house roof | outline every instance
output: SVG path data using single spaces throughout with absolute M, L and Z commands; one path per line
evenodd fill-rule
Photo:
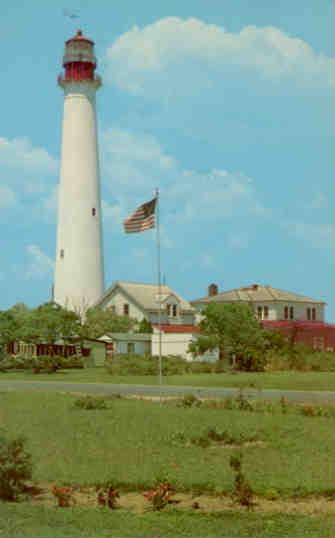
M 161 327 L 161 331 L 165 333 L 174 333 L 174 334 L 178 333 L 182 334 L 191 333 L 197 333 L 200 331 L 199 327 L 194 325 L 178 324 L 162 324 Z M 154 328 L 158 330 L 158 324 L 154 324 Z
M 325 329 L 335 331 L 335 324 L 331 324 L 326 322 L 320 321 L 291 320 L 262 320 L 261 323 L 264 328 L 270 328 L 268 329 L 275 328 L 290 329 L 292 328 L 306 330 Z
M 204 297 L 196 300 L 191 301 L 191 305 L 199 304 L 222 303 L 243 302 L 251 303 L 268 302 L 289 302 L 302 303 L 325 304 L 324 301 L 318 300 L 298 294 L 263 285 L 254 284 L 252 285 L 238 288 L 220 293 L 216 295 Z
M 157 285 L 139 283 L 120 281 L 116 281 L 112 285 L 104 294 L 97 304 L 102 306 L 118 286 L 122 290 L 144 310 L 149 311 L 158 311 L 158 289 Z M 163 302 L 171 295 L 175 296 L 179 302 L 181 310 L 184 312 L 194 312 L 194 309 L 189 302 L 184 299 L 173 290 L 165 285 L 161 285 L 161 301 Z
M 151 342 L 151 334 L 147 333 L 108 333 L 108 337 L 112 340 L 119 341 L 126 341 L 133 342 L 137 341 L 138 342 L 143 341 L 147 342 L 147 341 Z

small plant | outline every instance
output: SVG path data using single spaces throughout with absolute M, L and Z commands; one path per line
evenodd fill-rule
M 287 400 L 283 395 L 280 399 L 280 405 L 282 414 L 287 414 L 288 410 L 288 404 Z
M 150 502 L 154 511 L 159 511 L 165 508 L 169 504 L 176 502 L 172 498 L 174 491 L 170 483 L 166 482 L 157 483 L 157 484 L 154 488 L 148 491 L 143 494 L 146 499 Z
M 250 485 L 247 481 L 243 473 L 242 466 L 243 460 L 243 456 L 242 452 L 237 452 L 230 457 L 230 466 L 235 474 L 235 478 L 234 495 L 236 502 L 242 506 L 245 506 L 248 510 L 252 509 L 254 505 L 253 498 L 254 494 L 252 489 Z
M 254 408 L 250 401 L 248 400 L 247 399 L 244 394 L 242 389 L 240 389 L 239 392 L 238 396 L 236 398 L 236 402 L 239 410 L 246 411 L 254 411 Z
M 100 397 L 95 397 L 87 395 L 88 396 L 81 397 L 76 399 L 74 403 L 74 407 L 77 408 L 87 410 L 98 410 L 107 409 L 107 405 L 105 399 Z
M 105 486 L 96 486 L 97 496 L 97 501 L 99 506 L 107 506 L 111 509 L 116 509 L 118 506 L 117 500 L 120 496 L 119 491 L 111 485 Z
M 16 501 L 25 490 L 25 481 L 31 479 L 32 475 L 32 468 L 31 455 L 26 451 L 25 446 L 26 441 L 24 437 L 19 437 L 12 439 L 8 439 L 4 437 L 0 437 L 0 499 L 10 501 Z
M 322 408 L 320 407 L 306 404 L 301 406 L 301 414 L 308 417 L 314 417 L 327 416 L 327 412 L 324 412 Z M 328 415 L 329 417 L 329 412 Z
M 58 507 L 69 507 L 74 503 L 73 494 L 73 488 L 69 487 L 59 487 L 55 485 L 52 488 L 52 493 L 57 500 L 57 503 Z
M 178 407 L 182 407 L 186 408 L 193 407 L 200 407 L 202 403 L 201 400 L 192 394 L 187 394 L 189 395 L 185 395 L 179 403 L 178 401 Z

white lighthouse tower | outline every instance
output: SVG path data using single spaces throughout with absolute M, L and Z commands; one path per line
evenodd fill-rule
M 94 42 L 83 36 L 80 29 L 74 37 L 66 41 L 63 61 L 64 73 L 58 77 L 58 82 L 64 91 L 64 105 L 58 209 L 58 217 L 54 296 L 55 302 L 68 308 L 83 311 L 102 296 L 104 288 L 100 186 L 95 96 L 97 90 L 101 85 L 101 78 L 95 75 L 96 61 L 94 54 Z

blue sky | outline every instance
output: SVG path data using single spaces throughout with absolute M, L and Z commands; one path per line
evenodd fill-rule
M 335 56 L 333 43 L 334 9 L 332 1 L 244 1 L 204 0 L 120 2 L 94 1 L 65 3 L 31 0 L 26 5 L 14 0 L 1 3 L 0 31 L 3 45 L 0 51 L 3 76 L 0 110 L 0 192 L 1 224 L 0 309 L 22 301 L 32 306 L 48 300 L 53 279 L 53 262 L 55 247 L 57 186 L 62 113 L 62 93 L 55 81 L 60 71 L 64 42 L 79 26 L 94 40 L 104 85 L 98 95 L 99 138 L 103 192 L 106 286 L 114 280 L 156 281 L 154 233 L 125 236 L 120 223 L 140 203 L 150 198 L 156 186 L 161 189 L 162 263 L 166 283 L 190 300 L 204 295 L 209 282 L 217 282 L 221 290 L 254 283 L 267 284 L 327 301 L 327 319 L 335 322 L 334 279 L 334 119 Z M 62 15 L 64 7 L 80 14 L 80 21 L 72 21 Z

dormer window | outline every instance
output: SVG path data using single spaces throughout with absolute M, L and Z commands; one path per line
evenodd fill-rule
M 92 208 L 92 216 L 96 216 L 96 208 Z
M 177 317 L 178 315 L 178 308 L 177 304 L 167 304 L 167 313 L 169 317 Z

